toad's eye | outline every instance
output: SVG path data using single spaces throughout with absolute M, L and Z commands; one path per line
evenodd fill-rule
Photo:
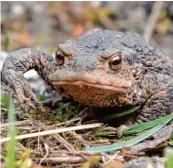
M 57 60 L 58 65 L 63 65 L 64 63 L 65 58 L 64 57 L 59 51 L 57 51 L 55 56 L 56 62 Z
M 122 64 L 122 59 L 121 54 L 119 54 L 112 56 L 109 60 L 109 65 L 112 70 L 117 70 L 121 68 Z

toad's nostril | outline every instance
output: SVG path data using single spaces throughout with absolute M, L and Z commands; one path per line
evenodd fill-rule
M 60 87 L 59 89 L 60 93 L 64 93 L 65 92 L 64 88 Z

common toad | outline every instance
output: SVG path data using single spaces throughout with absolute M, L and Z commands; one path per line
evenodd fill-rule
M 23 74 L 30 69 L 35 68 L 41 76 L 46 82 L 54 87 L 61 95 L 73 98 L 74 100 L 86 105 L 96 107 L 129 107 L 139 105 L 141 106 L 139 112 L 134 121 L 138 123 L 155 119 L 166 115 L 173 111 L 173 65 L 170 59 L 164 55 L 158 47 L 147 42 L 139 34 L 127 32 L 126 33 L 100 29 L 94 29 L 85 33 L 85 34 L 74 40 L 67 40 L 64 44 L 60 44 L 54 58 L 48 55 L 44 52 L 40 50 L 27 48 L 23 49 L 19 49 L 10 53 L 3 66 L 3 69 L 1 73 L 2 81 L 7 85 L 14 90 L 19 100 L 21 107 L 25 108 L 26 104 L 32 107 L 41 108 L 41 106 L 24 77 Z

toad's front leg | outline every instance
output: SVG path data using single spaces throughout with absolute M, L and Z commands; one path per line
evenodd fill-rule
M 54 59 L 50 56 L 43 52 L 39 50 L 27 48 L 23 48 L 25 49 L 20 49 L 12 52 L 10 53 L 9 54 L 3 65 L 2 71 L 1 74 L 1 78 L 2 82 L 15 92 L 16 95 L 19 101 L 21 108 L 25 110 L 26 111 L 29 107 L 36 109 L 43 110 L 42 106 L 35 95 L 32 91 L 32 89 L 29 85 L 24 76 L 24 73 L 31 69 L 35 69 L 45 81 L 49 83 L 48 79 L 48 75 L 51 71 L 52 63 Z
M 150 98 L 145 104 L 142 109 L 140 114 L 136 117 L 136 121 L 139 123 L 154 120 L 160 118 L 173 113 L 173 80 L 171 83 L 171 78 L 167 86 L 166 85 L 164 89 L 160 89 L 160 91 L 154 95 L 150 97 Z
M 160 118 L 173 113 L 173 81 L 172 76 L 166 74 L 157 73 L 150 75 L 151 74 L 145 75 L 147 76 L 143 79 L 148 83 L 144 82 L 146 88 L 144 94 L 142 95 L 147 95 L 146 93 L 148 93 L 148 96 L 145 103 L 142 108 L 140 114 L 137 115 L 135 119 L 135 121 L 139 123 L 154 120 Z M 144 85 L 140 85 L 143 86 L 145 86 Z
M 128 128 L 132 127 L 136 124 L 147 122 L 158 119 L 167 115 L 172 114 L 173 114 L 173 80 L 172 83 L 170 78 L 170 81 L 167 86 L 166 85 L 164 89 L 159 89 L 161 90 L 149 98 L 141 109 L 140 112 L 130 118 L 126 121 L 125 125 L 121 125 L 118 129 L 117 131 L 117 135 L 118 137 L 122 137 L 124 130 L 128 129 Z

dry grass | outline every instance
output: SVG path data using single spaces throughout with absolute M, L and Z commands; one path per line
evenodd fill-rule
M 77 105 L 66 103 L 68 104 L 61 104 L 61 108 L 59 108 L 51 112 L 43 113 L 32 111 L 24 115 L 25 120 L 21 121 L 14 122 L 15 127 L 17 131 L 17 136 L 19 136 L 19 139 L 16 144 L 17 148 L 16 150 L 17 162 L 22 162 L 21 160 L 32 159 L 32 167 L 40 165 L 47 167 L 67 167 L 72 166 L 79 167 L 87 161 L 92 159 L 94 155 L 84 151 L 84 148 L 90 146 L 97 146 L 101 145 L 110 144 L 117 141 L 115 137 L 116 135 L 116 129 L 112 127 L 98 123 L 90 121 L 91 124 L 87 124 L 84 120 L 86 116 L 86 112 L 90 109 Z M 122 163 L 126 160 L 136 157 L 136 154 L 132 155 L 127 152 L 119 151 L 108 154 L 103 154 L 97 162 L 101 165 L 107 163 L 116 158 Z M 1 123 L 1 136 L 2 150 L 1 155 L 5 158 L 6 154 L 6 144 L 9 139 L 7 138 L 8 132 L 9 123 Z M 2 162 L 5 166 L 5 159 L 2 159 L 4 161 Z
M 128 161 L 138 157 L 146 155 L 144 152 L 133 152 L 128 148 L 123 148 L 115 152 L 109 152 L 98 155 L 91 154 L 85 151 L 85 147 L 92 146 L 98 146 L 110 144 L 118 142 L 123 140 L 117 138 L 117 129 L 102 123 L 100 123 L 96 120 L 86 120 L 87 114 L 90 110 L 90 109 L 75 103 L 60 103 L 58 108 L 54 110 L 47 109 L 46 113 L 35 111 L 31 111 L 22 115 L 26 118 L 22 121 L 14 122 L 17 134 L 16 138 L 17 139 L 15 154 L 16 152 L 16 163 L 17 167 L 29 168 L 34 167 L 39 167 L 37 168 L 46 167 L 51 167 L 49 168 L 58 167 L 78 167 L 89 168 L 94 165 L 97 167 L 106 167 L 106 165 L 116 164 L 118 168 L 122 167 Z M 7 152 L 6 147 L 9 140 L 8 136 L 9 128 L 10 123 L 1 123 L 1 145 L 2 149 L 1 154 L 2 167 L 6 167 L 7 163 Z M 29 167 L 22 166 L 27 164 Z M 3 112 L 8 112 L 8 109 Z

